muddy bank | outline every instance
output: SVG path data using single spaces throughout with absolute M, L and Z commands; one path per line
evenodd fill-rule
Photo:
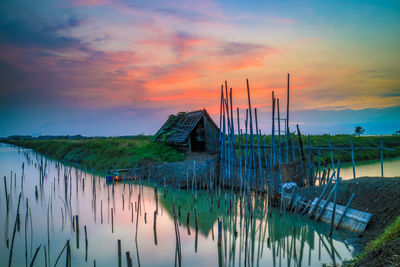
M 346 205 L 353 192 L 356 194 L 350 206 L 351 208 L 372 213 L 370 221 L 364 233 L 357 238 L 348 241 L 354 246 L 356 253 L 361 252 L 365 245 L 370 241 L 374 239 L 382 233 L 386 227 L 392 223 L 400 213 L 400 178 L 361 177 L 354 180 L 346 180 L 341 182 L 338 190 L 338 194 L 337 198 L 338 204 Z M 382 249 L 374 252 L 377 259 L 384 258 L 388 250 L 395 255 L 400 255 L 400 246 L 395 242 L 390 242 L 385 245 L 386 249 Z M 300 190 L 300 194 L 310 199 L 319 196 L 323 187 L 316 187 L 314 188 L 304 188 Z M 363 259 L 364 265 L 359 266 L 369 266 Z M 366 258 L 371 260 L 370 255 Z M 333 186 L 333 185 L 330 186 L 330 190 Z

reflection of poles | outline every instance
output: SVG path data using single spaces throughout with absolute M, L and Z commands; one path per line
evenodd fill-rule
M 154 237 L 154 242 L 156 246 L 157 244 L 157 236 L 156 225 L 157 215 L 157 211 L 154 211 L 154 221 L 153 225 Z
M 13 234 L 12 239 L 10 252 L 9 257 L 9 262 L 8 266 L 10 267 L 11 265 L 12 258 L 13 252 L 14 242 L 16 230 L 18 221 L 19 221 L 20 216 L 19 212 L 20 206 L 20 202 L 22 194 L 21 192 L 19 195 L 17 210 L 16 218 L 14 226 Z
M 175 202 L 173 205 L 173 210 L 174 224 L 175 230 L 176 244 L 178 260 L 178 265 L 181 266 L 181 245 L 180 240 L 179 227 L 177 223 L 177 219 L 175 209 Z
M 85 260 L 87 263 L 88 251 L 88 244 L 87 233 L 87 229 L 86 225 L 84 225 L 85 239 Z M 49 258 L 50 260 L 50 257 Z
M 223 261 L 222 252 L 222 248 L 219 244 L 218 246 L 218 266 L 220 267 L 224 266 Z
M 138 225 L 138 221 L 140 206 L 140 194 L 141 196 L 140 191 L 140 190 L 139 188 L 138 201 L 137 213 L 136 224 L 135 239 L 136 241 L 137 239 Z

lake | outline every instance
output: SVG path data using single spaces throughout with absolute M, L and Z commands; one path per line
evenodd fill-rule
M 158 185 L 155 193 L 154 183 L 138 184 L 131 183 L 108 185 L 103 177 L 96 176 L 75 168 L 58 163 L 26 149 L 19 149 L 1 143 L 0 148 L 0 172 L 1 176 L 0 215 L 0 266 L 7 266 L 11 247 L 13 246 L 12 266 L 28 266 L 35 255 L 36 249 L 40 246 L 35 261 L 35 266 L 53 266 L 59 256 L 58 266 L 65 266 L 67 259 L 67 249 L 63 250 L 69 239 L 72 266 L 104 266 L 119 266 L 118 240 L 121 240 L 121 266 L 127 266 L 126 251 L 130 256 L 134 266 L 168 266 L 179 265 L 179 253 L 183 266 L 320 266 L 324 263 L 328 264 L 339 263 L 352 257 L 352 248 L 345 240 L 355 236 L 341 231 L 335 231 L 332 238 L 328 237 L 329 225 L 284 212 L 281 217 L 278 209 L 268 208 L 265 199 L 259 195 L 253 195 L 250 202 L 252 208 L 247 210 L 242 196 L 232 191 L 197 191 L 168 188 Z M 218 245 L 218 226 L 220 220 L 221 227 L 221 246 Z M 19 222 L 16 222 L 19 195 L 21 195 L 19 214 Z M 9 212 L 7 212 L 5 187 L 9 196 Z M 76 215 L 79 222 L 79 233 L 77 230 Z M 85 240 L 85 226 L 87 231 L 87 244 Z M 174 220 L 174 204 L 176 220 Z

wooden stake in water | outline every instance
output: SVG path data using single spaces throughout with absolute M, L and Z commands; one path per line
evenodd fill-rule
M 128 267 L 132 267 L 132 260 L 130 256 L 130 252 L 128 250 L 126 253 L 127 265 Z
M 5 175 L 4 178 L 4 183 L 5 193 L 6 205 L 7 215 L 9 211 L 9 198 L 7 188 L 7 179 Z
M 221 223 L 220 219 L 218 219 L 218 244 L 219 248 L 221 246 L 222 234 L 222 221 Z
M 17 210 L 16 218 L 14 226 L 13 234 L 12 239 L 10 252 L 9 257 L 9 261 L 8 266 L 10 267 L 11 265 L 12 258 L 13 252 L 14 243 L 16 230 L 17 226 L 17 222 L 19 221 L 20 213 L 19 215 L 20 202 L 22 194 L 21 192 L 19 195 Z
M 122 265 L 121 260 L 121 240 L 119 239 L 117 240 L 118 248 L 118 266 L 121 267 L 121 263 Z

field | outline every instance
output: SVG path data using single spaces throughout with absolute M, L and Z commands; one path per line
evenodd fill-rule
M 165 145 L 153 142 L 149 136 L 136 136 L 132 137 L 102 138 L 92 138 L 73 140 L 62 139 L 56 140 L 9 140 L 8 143 L 27 148 L 30 148 L 37 152 L 66 163 L 77 164 L 89 170 L 94 169 L 99 172 L 104 170 L 126 168 L 130 168 L 153 162 L 172 162 L 185 160 L 185 154 Z
M 383 157 L 388 158 L 400 156 L 400 136 L 393 135 L 391 136 L 367 136 L 341 135 L 331 135 L 326 134 L 322 135 L 310 135 L 311 147 L 329 147 L 329 139 L 333 148 L 349 148 L 351 140 L 353 140 L 355 151 L 355 162 L 369 160 L 380 159 L 380 150 L 378 149 L 373 150 L 357 149 L 359 147 L 370 147 L 379 148 L 381 140 L 385 148 L 395 149 L 392 151 L 384 150 Z M 351 162 L 351 150 L 334 150 L 333 154 L 335 161 L 339 159 L 343 162 Z M 302 136 L 303 149 L 306 156 L 308 156 L 308 148 L 309 144 L 308 140 L 308 136 Z M 330 154 L 329 150 L 320 150 L 322 163 L 330 159 Z M 291 133 L 291 140 L 294 140 L 296 148 L 299 146 L 299 140 L 297 135 Z M 314 161 L 317 162 L 318 158 L 318 149 L 312 149 L 312 154 L 314 157 Z M 271 136 L 263 136 L 264 143 L 268 145 L 270 144 Z M 285 146 L 285 140 L 282 138 L 282 146 L 281 148 L 284 152 Z M 296 152 L 296 157 L 299 157 L 299 151 Z

